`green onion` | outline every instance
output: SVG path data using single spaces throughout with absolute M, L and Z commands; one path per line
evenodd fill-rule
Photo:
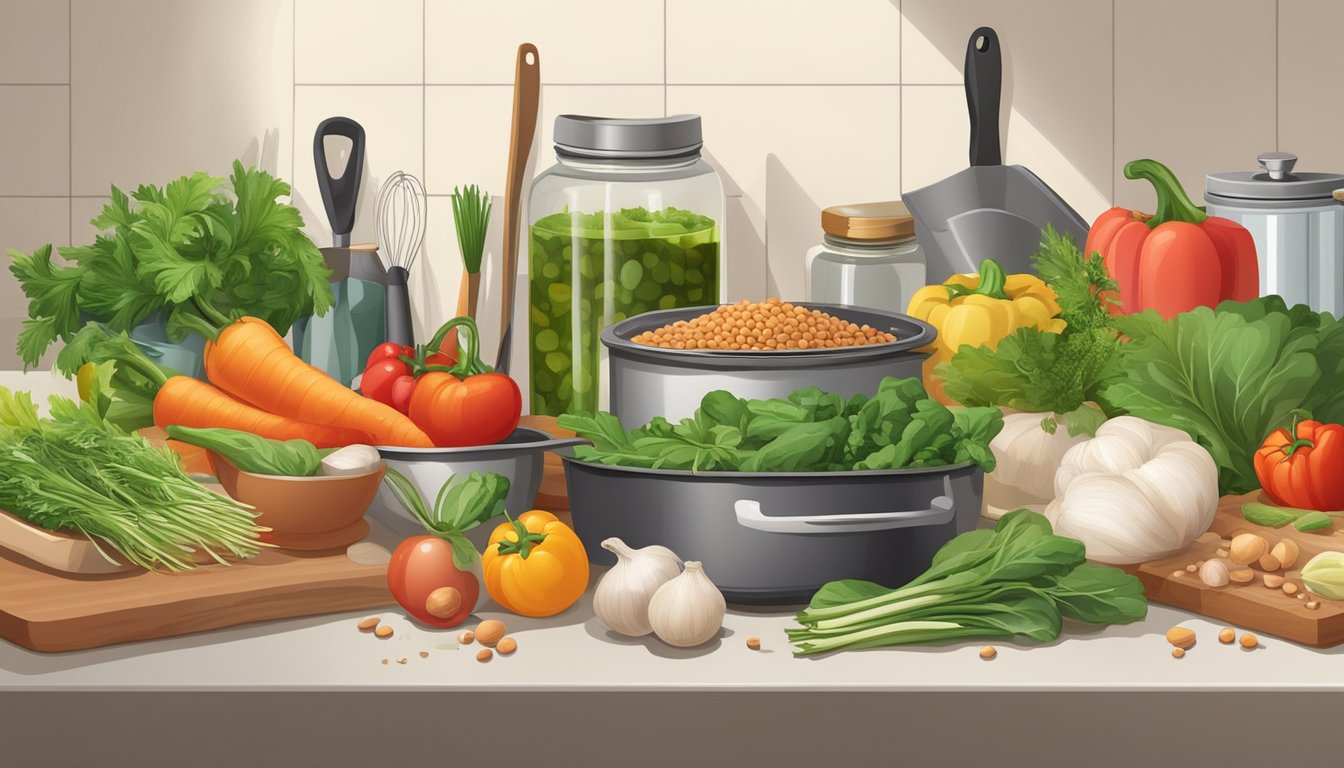
M 451 197 L 453 213 L 459 247 L 466 270 L 470 274 L 476 274 L 480 272 L 490 214 L 492 206 L 490 196 L 473 184 L 460 191 L 455 187 Z
M 129 434 L 106 422 L 94 406 L 52 397 L 52 417 L 42 419 L 27 392 L 14 393 L 0 386 L 0 507 L 41 528 L 82 533 L 107 560 L 116 562 L 103 545 L 115 550 L 128 562 L 147 569 L 186 570 L 195 566 L 193 557 L 198 551 L 223 564 L 227 555 L 243 558 L 257 554 L 260 546 L 253 514 L 245 507 L 200 485 L 185 474 L 174 451 L 154 446 L 141 436 Z

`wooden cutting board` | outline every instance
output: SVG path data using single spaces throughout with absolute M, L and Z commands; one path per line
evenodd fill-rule
M 1269 502 L 1258 492 L 1242 496 L 1223 497 L 1209 532 L 1183 554 L 1126 568 L 1139 577 L 1150 600 L 1191 611 L 1233 625 L 1315 647 L 1329 647 L 1344 643 L 1344 601 L 1333 601 L 1310 595 L 1304 600 L 1264 586 L 1262 578 L 1264 571 L 1254 564 L 1255 579 L 1246 584 L 1232 584 L 1217 588 L 1208 587 L 1196 575 L 1185 571 L 1186 566 L 1215 557 L 1219 547 L 1225 548 L 1232 537 L 1244 532 L 1253 532 L 1265 538 L 1271 547 L 1282 538 L 1292 538 L 1300 546 L 1300 556 L 1292 568 L 1275 572 L 1303 592 L 1299 568 L 1315 555 L 1328 550 L 1344 551 L 1344 529 L 1338 525 L 1321 531 L 1301 532 L 1289 525 L 1277 529 L 1251 524 L 1241 516 L 1241 505 L 1248 501 Z M 1315 610 L 1305 607 L 1308 600 L 1319 602 Z
M 135 572 L 82 576 L 50 570 L 6 551 L 0 551 L 0 638 L 40 652 L 68 651 L 203 631 L 252 622 L 394 605 L 386 583 L 386 565 L 357 564 L 343 552 L 318 557 L 272 551 L 229 566 L 213 565 L 178 574 Z

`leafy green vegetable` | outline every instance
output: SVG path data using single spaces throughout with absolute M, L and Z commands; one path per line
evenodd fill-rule
M 1338 354 L 1340 323 L 1327 315 L 1318 315 L 1302 308 L 1287 308 L 1276 295 L 1245 303 L 1225 302 L 1215 310 L 1203 306 L 1165 321 L 1154 310 L 1115 319 L 1116 327 L 1130 339 L 1121 353 L 1122 372 L 1103 388 L 1098 398 L 1109 415 L 1127 414 L 1186 431 L 1211 454 L 1219 468 L 1220 494 L 1241 494 L 1259 487 L 1251 459 L 1267 434 L 1287 423 L 1293 411 L 1302 408 L 1329 418 L 1344 408 L 1344 388 L 1339 387 L 1342 359 Z
M 492 202 L 489 194 L 473 184 L 460 191 L 455 186 L 451 198 L 451 204 L 459 248 L 466 271 L 470 274 L 475 274 L 480 272 Z
M 1268 505 L 1256 502 L 1243 504 L 1242 515 L 1248 522 L 1275 528 L 1280 528 L 1290 523 L 1298 530 L 1305 532 L 1331 527 L 1333 523 L 1333 517 L 1343 514 L 1338 512 L 1326 512 Z
M 178 425 L 168 425 L 165 430 L 168 437 L 210 450 L 222 456 L 241 470 L 256 474 L 279 476 L 305 477 L 317 475 L 323 455 L 311 442 L 302 439 L 276 440 L 237 430 L 222 428 L 195 428 Z
M 992 472 L 995 458 L 987 446 L 1003 427 L 1002 414 L 995 408 L 948 409 L 928 396 L 918 378 L 898 379 L 885 378 L 872 398 L 860 395 L 846 399 L 811 386 L 794 392 L 787 399 L 743 400 L 721 389 L 706 394 L 694 416 L 674 425 L 661 417 L 628 433 L 613 415 L 605 413 L 561 415 L 559 424 L 591 440 L 594 445 L 575 448 L 575 457 L 585 461 L 623 466 L 704 471 L 785 472 L 874 470 L 972 463 Z
M 1003 406 L 1032 412 L 1077 413 L 1076 425 L 1066 418 L 1072 435 L 1095 430 L 1098 414 L 1080 413 L 1086 401 L 1094 400 L 1099 387 L 1114 371 L 1119 342 L 1111 323 L 1109 293 L 1119 288 L 1107 273 L 1099 253 L 1085 259 L 1074 239 L 1047 226 L 1043 233 L 1040 250 L 1032 258 L 1038 273 L 1057 294 L 1061 317 L 1067 324 L 1060 334 L 1025 327 L 1001 340 L 992 352 L 987 346 L 964 347 L 936 370 L 945 382 L 947 394 L 958 402 L 973 406 Z
M 234 501 L 210 491 L 186 476 L 172 450 L 154 447 L 143 438 L 125 433 L 104 418 L 109 401 L 96 378 L 88 404 L 57 397 L 50 398 L 51 418 L 41 418 L 29 394 L 0 388 L 0 507 L 41 528 L 81 533 L 91 540 L 103 556 L 115 562 L 103 545 L 111 547 L 132 563 L 148 569 L 186 570 L 194 567 L 192 553 L 200 550 L 222 563 L 224 553 L 246 558 L 258 553 L 258 534 L 253 515 Z
M 509 479 L 499 474 L 473 472 L 466 476 L 454 475 L 439 489 L 432 515 L 419 492 L 406 476 L 390 468 L 386 471 L 385 478 L 394 495 L 407 511 L 420 521 L 428 533 L 444 538 L 452 546 L 454 563 L 459 569 L 468 570 L 478 555 L 475 547 L 463 532 L 505 512 L 504 503 L 510 487 Z
M 300 230 L 304 223 L 297 209 L 278 200 L 290 194 L 290 186 L 259 169 L 246 169 L 236 161 L 229 181 L 233 199 L 218 192 L 224 180 L 200 172 L 174 180 L 164 188 L 144 184 L 129 196 L 113 186 L 110 201 L 91 223 L 100 231 L 92 244 L 60 249 L 71 265 L 54 264 L 49 244 L 28 255 L 10 250 L 11 269 L 29 300 L 29 316 L 18 339 L 18 351 L 27 366 L 35 365 L 52 342 L 69 339 L 90 318 L 104 322 L 112 331 L 128 331 L 157 312 L 166 311 L 168 334 L 179 340 L 185 336 L 184 315 L 196 314 L 216 322 L 242 313 L 264 319 L 283 335 L 299 317 L 324 313 L 333 302 L 328 269 L 320 252 Z M 62 370 L 69 375 L 79 362 L 68 355 Z
M 1023 508 L 1003 516 L 994 530 L 975 530 L 954 538 L 939 550 L 927 571 L 901 588 L 890 589 L 868 582 L 850 580 L 828 583 L 815 594 L 808 608 L 796 616 L 801 626 L 786 631 L 798 654 L 824 653 L 837 650 L 937 642 L 961 638 L 1008 638 L 1019 636 L 1043 642 L 1055 639 L 1061 630 L 1063 617 L 1098 624 L 1126 623 L 1142 619 L 1148 610 L 1141 583 L 1135 577 L 1113 568 L 1086 563 L 1084 547 L 1080 541 L 1054 534 L 1047 519 Z

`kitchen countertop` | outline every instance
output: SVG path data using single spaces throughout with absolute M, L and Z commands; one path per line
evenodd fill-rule
M 1285 754 L 1275 739 L 1254 739 L 1228 754 L 1215 730 L 1252 710 L 1260 733 L 1329 734 L 1344 681 L 1344 646 L 1320 651 L 1262 635 L 1262 647 L 1250 652 L 1216 641 L 1219 624 L 1156 604 L 1142 623 L 1104 628 L 1067 623 L 1063 638 L 1038 647 L 995 642 L 999 657 L 987 662 L 978 658 L 979 641 L 930 648 L 874 649 L 806 659 L 792 656 L 783 631 L 793 623 L 791 609 L 731 608 L 720 638 L 699 649 L 674 649 L 652 638 L 630 639 L 612 635 L 592 616 L 591 591 L 575 608 L 550 619 L 525 619 L 484 604 L 476 617 L 503 619 L 520 645 L 517 653 L 481 664 L 473 658 L 479 646 L 457 649 L 456 630 L 430 631 L 411 624 L 397 608 L 380 612 L 397 633 L 386 641 L 358 631 L 354 624 L 370 612 L 300 618 L 77 652 L 42 654 L 0 641 L 0 743 L 22 765 L 73 765 L 93 759 L 100 745 L 133 741 L 139 764 L 154 765 L 192 751 L 194 765 L 237 765 L 231 753 L 199 752 L 201 723 L 247 729 L 251 743 L 271 746 L 248 754 L 249 764 L 364 765 L 388 753 L 409 766 L 442 754 L 441 734 L 469 733 L 507 738 L 516 723 L 528 722 L 529 739 L 574 744 L 575 734 L 602 736 L 573 765 L 720 765 L 733 752 L 752 758 L 742 764 L 880 763 L 893 745 L 921 744 L 919 765 L 955 765 L 1004 758 L 1027 733 L 1051 733 L 1027 748 L 1034 765 L 1075 763 L 1082 756 L 1091 765 L 1208 764 L 1214 754 L 1237 755 L 1245 764 Z M 452 739 L 453 755 L 509 765 L 490 738 Z M 1178 622 L 1197 631 L 1200 642 L 1182 659 L 1172 659 L 1164 632 Z M 0 385 L 30 389 L 40 396 L 65 384 L 40 373 L 0 375 Z M 1289 753 L 1296 762 L 1319 744 L 1294 737 Z M 81 722 L 85 739 L 59 739 L 61 723 Z M 383 730 L 399 733 L 396 752 L 387 752 Z M 750 635 L 762 638 L 761 651 L 745 648 Z M 335 728 L 358 710 L 354 728 Z M 293 762 L 295 743 L 305 760 Z M 671 722 L 679 738 L 667 739 Z

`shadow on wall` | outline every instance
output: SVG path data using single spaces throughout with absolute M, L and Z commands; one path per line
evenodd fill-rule
M 1111 152 L 1114 142 L 1114 116 L 1111 96 L 1112 58 L 1094 39 L 1060 39 L 1060 28 L 1086 27 L 1095 9 L 1085 4 L 1063 4 L 1055 0 L 1016 0 L 1011 3 L 978 2 L 965 4 L 891 1 L 900 8 L 905 20 L 955 68 L 957 80 L 939 80 L 948 84 L 960 81 L 969 34 L 978 26 L 992 26 L 1000 36 L 1003 61 L 1003 89 L 1000 111 L 1000 141 L 1006 152 L 1010 139 L 1016 139 L 1012 162 L 1024 164 L 1037 172 L 1087 218 L 1099 212 L 1114 195 Z M 1063 17 L 1058 24 L 1042 24 L 1039 20 Z M 1011 127 L 1016 133 L 1010 136 L 1010 122 L 1015 112 L 1019 122 Z M 1108 28 L 1106 34 L 1105 47 L 1110 45 Z M 964 149 L 959 163 L 967 160 Z
M 278 167 L 279 136 L 280 132 L 278 128 L 267 128 L 261 140 L 253 138 L 238 158 L 245 167 L 258 167 L 277 177 L 289 183 L 292 190 L 295 180 L 287 178 Z
M 766 244 L 778 243 L 777 251 L 787 243 L 788 252 L 776 253 L 769 259 L 766 278 L 767 294 L 791 301 L 802 301 L 805 297 L 805 251 L 808 246 L 819 241 L 821 208 L 807 193 L 775 153 L 766 156 L 766 199 L 769 212 Z

